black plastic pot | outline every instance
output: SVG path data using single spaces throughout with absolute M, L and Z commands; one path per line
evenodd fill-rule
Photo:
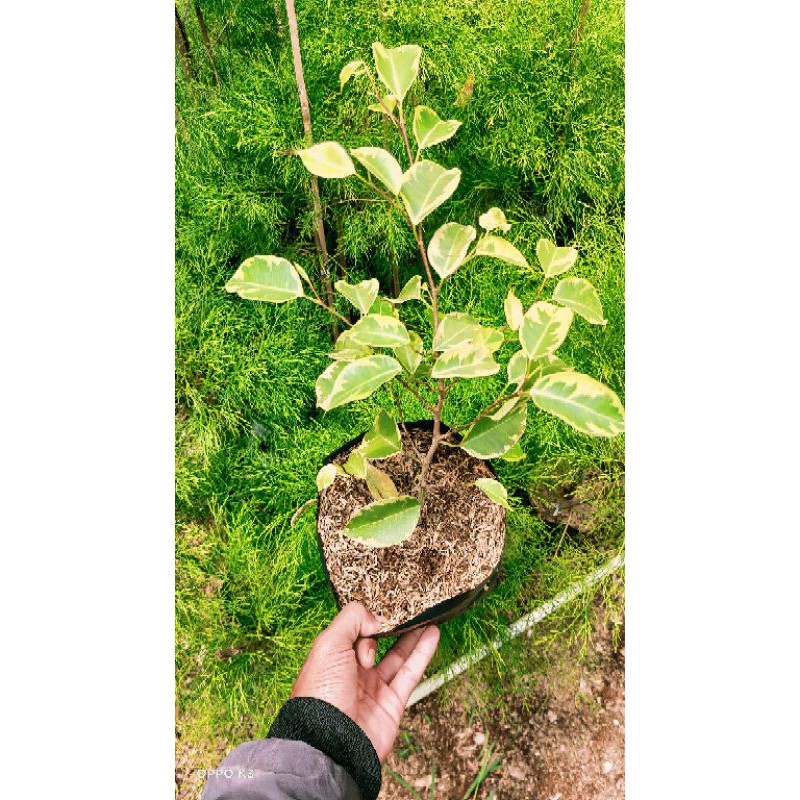
M 500 577 L 500 564 L 502 557 L 502 552 L 490 575 L 480 584 L 474 588 L 432 606 L 425 611 L 390 631 L 378 634 L 375 638 L 397 636 L 407 631 L 425 624 L 438 624 L 461 614 L 496 586 Z M 319 531 L 319 504 L 317 504 L 317 540 L 329 585 L 339 608 L 343 605 L 331 580 L 324 549 Z M 348 442 L 329 455 L 323 463 L 328 464 L 360 442 L 363 433 Z M 406 424 L 407 430 L 433 430 L 433 420 L 423 420 Z M 494 471 L 488 462 L 484 462 L 491 473 L 496 478 Z M 450 429 L 442 423 L 441 429 L 446 432 Z

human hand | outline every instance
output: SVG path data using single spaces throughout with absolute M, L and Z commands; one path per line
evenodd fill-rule
M 351 602 L 343 608 L 330 624 L 317 638 L 293 687 L 292 697 L 314 697 L 332 704 L 356 722 L 370 739 L 382 764 L 388 757 L 399 730 L 399 725 L 409 697 L 420 681 L 435 652 L 439 638 L 438 628 L 430 626 L 413 630 L 402 635 L 376 666 L 375 661 L 377 644 L 375 640 L 367 638 L 380 630 L 382 623 L 359 602 Z

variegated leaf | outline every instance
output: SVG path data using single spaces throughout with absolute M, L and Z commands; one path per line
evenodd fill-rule
M 374 103 L 367 106 L 368 110 L 384 114 L 388 116 L 393 113 L 397 105 L 397 98 L 391 94 L 387 94 L 381 98 L 380 102 Z
M 500 368 L 499 364 L 493 359 L 492 354 L 486 346 L 472 343 L 467 343 L 445 350 L 434 363 L 431 374 L 432 378 L 472 378 L 492 375 L 497 373 Z
M 225 286 L 226 291 L 239 294 L 242 298 L 277 303 L 282 303 L 293 300 L 304 295 L 301 279 L 296 269 L 289 261 L 281 257 L 260 255 L 249 258 L 243 262 Z
M 539 262 L 544 272 L 545 277 L 549 278 L 564 273 L 575 263 L 577 256 L 577 249 L 570 247 L 558 247 L 550 240 L 542 238 L 537 244 L 536 252 Z
M 516 247 L 506 240 L 498 236 L 492 235 L 487 235 L 478 241 L 475 252 L 476 255 L 496 258 L 508 263 L 523 267 L 527 267 L 528 263 L 524 256 Z
M 410 219 L 413 225 L 417 225 L 428 215 L 448 199 L 455 191 L 460 181 L 461 171 L 456 168 L 448 170 L 429 160 L 422 160 L 417 162 L 404 174 L 400 195 Z
M 563 342 L 567 335 L 573 319 L 573 313 L 571 309 L 558 307 L 546 301 L 540 301 L 533 304 L 526 313 L 519 330 L 519 339 L 526 354 L 532 361 L 556 350 Z
M 369 310 L 369 314 L 374 314 L 393 317 L 397 318 L 399 316 L 396 308 L 388 298 L 382 297 L 377 297 Z
M 402 447 L 399 429 L 395 421 L 385 410 L 380 410 L 370 430 L 365 434 L 359 448 L 365 457 L 371 459 L 383 459 L 401 451 Z
M 520 401 L 519 397 L 513 397 L 508 399 L 501 405 L 499 409 L 490 415 L 491 419 L 498 421 L 509 414 L 517 405 Z
M 420 516 L 420 504 L 416 499 L 408 496 L 374 502 L 358 510 L 344 528 L 344 532 L 353 539 L 371 547 L 387 547 L 402 542 L 415 530 Z
M 388 302 L 396 304 L 401 304 L 410 300 L 417 300 L 421 299 L 421 275 L 413 275 L 406 283 L 401 290 L 397 298 L 393 299 L 388 298 Z
M 442 351 L 470 341 L 483 329 L 480 322 L 469 314 L 461 312 L 452 312 L 441 317 L 433 339 L 433 350 Z
M 355 174 L 355 167 L 346 150 L 339 143 L 332 141 L 320 143 L 297 152 L 307 170 L 313 174 L 325 178 L 344 178 Z
M 493 207 L 479 217 L 479 225 L 485 230 L 489 231 L 497 229 L 508 232 L 511 226 L 507 221 L 504 212 L 497 207 Z
M 506 508 L 509 509 L 507 490 L 499 481 L 491 478 L 480 478 L 475 481 L 475 485 L 493 502 Z
M 393 155 L 384 149 L 377 147 L 361 147 L 350 150 L 351 154 L 394 195 L 398 194 L 401 187 L 403 175 L 402 168 Z
M 398 497 L 398 492 L 396 487 L 389 475 L 385 472 L 368 463 L 366 470 L 365 479 L 368 489 L 374 500 L 384 500 Z
M 441 120 L 438 114 L 432 109 L 424 105 L 420 105 L 415 108 L 413 120 L 413 132 L 420 150 L 436 145 L 452 137 L 461 125 L 459 120 Z
M 504 461 L 511 463 L 522 461 L 527 457 L 525 452 L 522 449 L 518 441 L 514 446 L 500 457 Z
M 512 288 L 510 289 L 504 302 L 504 311 L 507 323 L 512 331 L 517 331 L 521 325 L 524 315 L 524 310 L 521 301 L 515 295 Z
M 593 285 L 587 280 L 578 277 L 562 278 L 554 290 L 553 299 L 557 302 L 572 309 L 576 313 L 592 324 L 605 325 L 607 321 L 603 316 L 602 303 Z
M 542 377 L 537 380 L 530 391 L 531 398 L 539 408 L 561 419 L 579 431 L 592 436 L 613 437 L 624 431 L 624 409 L 618 397 L 612 390 L 593 378 L 576 372 L 560 372 Z
M 364 479 L 366 476 L 368 463 L 362 452 L 358 449 L 354 449 L 349 455 L 343 466 L 345 472 L 357 478 Z
M 454 222 L 450 222 L 443 225 L 435 232 L 430 241 L 427 250 L 428 257 L 430 264 L 441 278 L 443 279 L 454 273 L 465 260 L 469 247 L 477 235 L 474 226 L 465 226 Z
M 507 366 L 508 384 L 512 386 L 519 386 L 523 381 L 527 373 L 529 364 L 527 356 L 522 349 L 514 353 L 509 361 Z
M 410 343 L 409 345 L 394 348 L 394 353 L 398 360 L 406 371 L 412 374 L 416 373 L 422 361 L 423 342 L 418 334 L 413 331 L 409 331 Z
M 373 278 L 362 281 L 357 284 L 351 284 L 343 280 L 338 280 L 334 285 L 336 290 L 358 309 L 362 315 L 367 314 L 376 299 L 379 289 L 379 281 Z
M 572 367 L 570 366 L 560 358 L 551 353 L 544 356 L 531 363 L 530 374 L 537 379 L 545 375 L 561 372 L 572 371 Z
M 327 463 L 319 471 L 316 477 L 316 482 L 317 488 L 320 493 L 334 482 L 337 475 L 343 472 L 340 467 L 331 463 Z
M 380 42 L 375 42 L 372 47 L 375 64 L 378 75 L 383 83 L 398 100 L 402 102 L 418 74 L 420 57 L 422 50 L 418 45 L 405 45 L 389 49 L 385 48 Z
M 356 344 L 372 347 L 396 347 L 410 344 L 409 334 L 405 326 L 399 319 L 381 314 L 368 314 L 360 319 L 349 331 L 351 341 Z
M 502 345 L 504 341 L 503 331 L 492 328 L 482 327 L 474 336 L 472 340 L 474 344 L 479 344 L 485 346 L 492 353 L 496 352 Z
M 340 72 L 340 92 L 346 84 L 353 76 L 366 73 L 366 64 L 361 60 L 353 60 L 344 65 L 344 66 Z
M 327 411 L 345 404 L 366 398 L 380 386 L 403 370 L 395 358 L 384 355 L 373 355 L 350 362 L 335 361 L 320 375 L 316 382 L 316 394 L 318 406 Z
M 524 431 L 527 419 L 527 403 L 520 403 L 516 409 L 499 420 L 494 420 L 490 417 L 480 417 L 465 436 L 460 445 L 465 451 L 480 459 L 487 459 L 500 457 L 507 452 L 518 442 Z

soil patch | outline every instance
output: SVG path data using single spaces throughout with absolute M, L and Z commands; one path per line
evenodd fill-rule
M 390 630 L 437 604 L 477 587 L 490 576 L 502 554 L 505 530 L 505 509 L 489 500 L 474 484 L 477 478 L 493 476 L 487 465 L 460 449 L 442 446 L 438 450 L 429 474 L 429 482 L 418 525 L 410 537 L 400 544 L 384 548 L 371 548 L 344 535 L 343 528 L 358 509 L 373 501 L 365 483 L 350 476 L 338 476 L 332 485 L 325 489 L 319 499 L 318 530 L 323 546 L 330 578 L 341 605 L 356 599 L 388 621 L 385 630 Z M 412 429 L 402 434 L 404 451 L 377 463 L 393 480 L 400 494 L 411 494 L 419 467 L 412 454 L 410 436 L 418 452 L 424 453 L 430 443 L 432 433 L 423 429 Z M 342 465 L 355 446 L 334 459 Z
M 434 695 L 413 707 L 405 716 L 402 731 L 387 766 L 402 777 L 428 800 L 433 763 L 437 763 L 435 800 L 461 800 L 479 770 L 483 753 L 488 744 L 494 745 L 493 756 L 501 758 L 501 768 L 487 778 L 478 791 L 476 800 L 622 800 L 624 796 L 624 668 L 625 656 L 622 642 L 613 645 L 610 627 L 600 626 L 593 644 L 594 652 L 584 665 L 577 666 L 573 655 L 566 649 L 556 668 L 537 681 L 531 692 L 505 700 L 502 713 L 482 712 L 476 716 L 466 710 L 467 702 L 452 702 L 443 710 Z M 385 771 L 379 800 L 408 800 L 414 796 Z

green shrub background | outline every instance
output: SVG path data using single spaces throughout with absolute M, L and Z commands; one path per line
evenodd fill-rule
M 283 5 L 251 0 L 204 0 L 201 5 L 213 44 L 221 84 L 216 85 L 190 5 L 183 11 L 198 79 L 190 80 L 176 61 L 176 648 L 179 734 L 186 739 L 262 735 L 284 699 L 313 638 L 336 612 L 316 547 L 313 512 L 289 528 L 293 511 L 315 494 L 314 477 L 325 455 L 364 430 L 390 397 L 384 388 L 367 401 L 324 414 L 314 406 L 314 380 L 326 364 L 330 340 L 326 316 L 308 302 L 280 306 L 243 302 L 222 288 L 240 261 L 253 254 L 290 254 L 314 273 L 308 174 L 290 151 L 302 144 L 302 127 Z M 602 329 L 577 319 L 562 355 L 580 369 L 603 380 L 624 398 L 624 10 L 621 0 L 357 2 L 298 0 L 299 27 L 316 141 L 335 139 L 349 146 L 376 144 L 401 154 L 389 124 L 366 110 L 366 84 L 357 78 L 339 94 L 338 73 L 345 61 L 371 58 L 370 45 L 416 43 L 423 47 L 421 75 L 406 104 L 424 103 L 464 123 L 454 138 L 430 152 L 433 159 L 464 172 L 457 193 L 425 224 L 428 234 L 448 219 L 473 224 L 490 205 L 499 205 L 514 224 L 508 237 L 533 261 L 535 242 L 542 234 L 580 249 L 576 273 L 595 282 L 609 321 Z M 436 667 L 482 643 L 513 620 L 623 547 L 622 505 L 614 501 L 592 537 L 563 536 L 541 522 L 522 501 L 531 486 L 561 472 L 577 477 L 592 469 L 620 470 L 624 442 L 586 439 L 553 418 L 533 413 L 523 443 L 526 461 L 495 466 L 512 496 L 503 582 L 494 593 L 466 615 L 444 625 Z M 394 264 L 403 280 L 420 271 L 413 242 L 400 217 L 379 203 L 367 202 L 355 181 L 320 181 L 330 248 L 339 255 L 351 281 L 375 274 L 387 289 Z M 487 324 L 502 324 L 502 301 L 510 285 L 525 304 L 532 301 L 539 280 L 535 272 L 480 258 L 446 282 L 441 306 L 469 311 Z M 461 422 L 494 397 L 502 378 L 486 378 L 454 394 L 445 422 Z M 408 394 L 402 398 L 407 419 L 423 418 L 423 409 Z M 492 666 L 500 675 L 511 666 L 499 653 Z

